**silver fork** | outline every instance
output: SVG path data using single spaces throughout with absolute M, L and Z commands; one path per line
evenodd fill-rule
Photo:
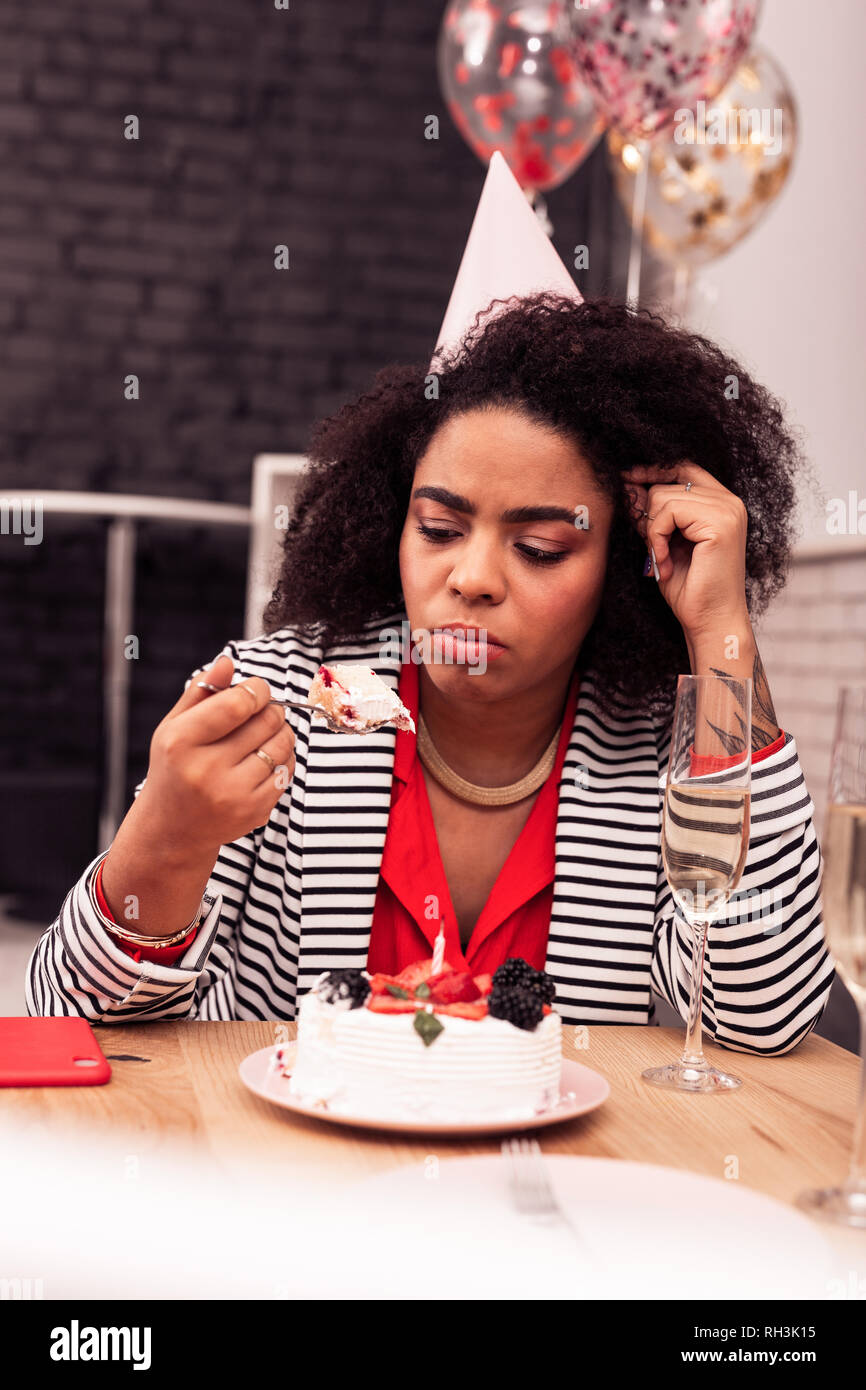
M 317 704 L 308 701 L 296 700 L 286 700 L 271 698 L 268 703 L 285 708 L 296 708 L 317 712 L 324 720 L 329 730 L 340 733 L 366 734 L 377 730 L 386 724 L 394 722 L 391 718 L 368 722 L 364 729 L 354 729 L 348 728 L 332 717 L 330 713 Z
M 560 1205 L 552 1188 L 540 1145 L 535 1139 L 510 1138 L 502 1141 L 501 1154 L 509 1164 L 509 1187 L 511 1196 L 518 1211 L 531 1216 L 539 1223 L 566 1230 L 570 1233 L 583 1252 L 591 1258 L 596 1268 L 602 1270 L 606 1266 L 592 1250 L 572 1220 Z
M 310 701 L 298 700 L 286 700 L 271 698 L 268 703 L 284 708 L 294 708 L 317 712 L 324 720 L 329 730 L 340 733 L 362 731 L 349 731 L 319 705 Z M 196 684 L 214 694 L 219 693 L 221 688 L 203 680 L 199 680 Z M 371 731 L 387 721 L 381 721 L 376 724 L 371 724 L 366 732 Z
M 334 719 L 329 713 L 316 703 L 300 700 L 286 700 L 271 698 L 267 703 L 283 708 L 294 708 L 317 712 L 324 720 L 330 731 L 343 733 L 347 732 L 346 728 Z

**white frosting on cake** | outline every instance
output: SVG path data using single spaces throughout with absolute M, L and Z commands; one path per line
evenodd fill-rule
M 319 705 L 348 730 L 361 733 L 391 721 L 399 728 L 414 731 L 415 727 L 408 711 L 394 691 L 369 666 L 335 664 L 324 667 L 333 683 L 328 685 L 319 670 L 309 690 L 309 700 Z
M 308 1103 L 324 1102 L 331 1111 L 390 1119 L 444 1123 L 478 1120 L 527 1119 L 556 1103 L 560 1093 L 561 1053 L 561 1018 L 555 1010 L 544 1016 L 534 1030 L 523 1030 L 502 1019 L 486 1016 L 479 1020 L 436 1014 L 444 1029 L 428 1047 L 413 1026 L 413 1013 L 384 1014 L 362 1007 L 346 1011 L 321 1002 L 313 990 L 302 997 L 298 1013 L 297 1052 L 289 1085 L 291 1093 Z

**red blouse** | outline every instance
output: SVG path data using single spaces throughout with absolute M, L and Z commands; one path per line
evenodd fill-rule
M 538 969 L 543 969 L 546 958 L 555 869 L 555 836 L 561 771 L 575 719 L 579 682 L 576 671 L 568 691 L 555 763 L 486 900 L 466 947 L 462 947 L 441 857 L 414 734 L 397 730 L 390 810 L 373 916 L 367 964 L 368 971 L 396 974 L 407 965 L 431 955 L 442 915 L 445 923 L 445 958 L 454 968 L 490 974 L 509 956 L 520 955 Z M 184 954 L 196 936 L 196 928 L 173 947 L 136 947 L 115 937 L 117 945 L 134 959 L 171 964 Z M 418 665 L 405 661 L 399 678 L 399 695 L 417 725 L 419 680 Z M 737 759 L 692 755 L 692 773 L 718 771 Z M 752 764 L 784 747 L 784 730 L 774 742 L 752 754 Z M 114 921 L 101 889 L 101 862 L 95 880 L 96 896 L 104 915 Z
M 544 968 L 554 880 L 554 849 L 559 780 L 574 721 L 578 691 L 577 672 L 569 688 L 554 767 L 539 792 L 532 809 L 493 886 L 464 949 L 460 943 L 458 927 L 441 858 L 421 763 L 416 756 L 416 736 L 404 731 L 397 731 L 391 807 L 374 911 L 367 970 L 393 974 L 414 961 L 431 956 L 441 916 L 445 919 L 445 960 L 454 967 L 476 974 L 492 972 L 509 956 L 520 955 L 538 969 Z M 404 663 L 398 691 L 417 725 L 419 674 L 417 665 Z

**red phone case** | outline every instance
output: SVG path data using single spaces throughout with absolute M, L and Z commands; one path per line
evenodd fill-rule
M 77 1017 L 52 1017 L 0 1018 L 0 1087 L 22 1087 L 96 1085 L 107 1083 L 111 1076 L 111 1069 L 87 1020 Z

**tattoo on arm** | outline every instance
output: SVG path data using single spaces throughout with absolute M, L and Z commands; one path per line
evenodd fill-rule
M 753 664 L 751 751 L 756 752 L 773 742 L 779 737 L 780 732 L 768 683 L 760 655 L 756 648 Z M 714 731 L 729 755 L 743 753 L 746 744 L 745 723 L 738 715 L 742 733 L 738 736 L 718 728 L 708 720 L 708 724 Z M 742 701 L 739 688 L 735 682 L 737 678 L 718 668 L 711 668 L 712 673 L 726 681 L 742 706 Z

